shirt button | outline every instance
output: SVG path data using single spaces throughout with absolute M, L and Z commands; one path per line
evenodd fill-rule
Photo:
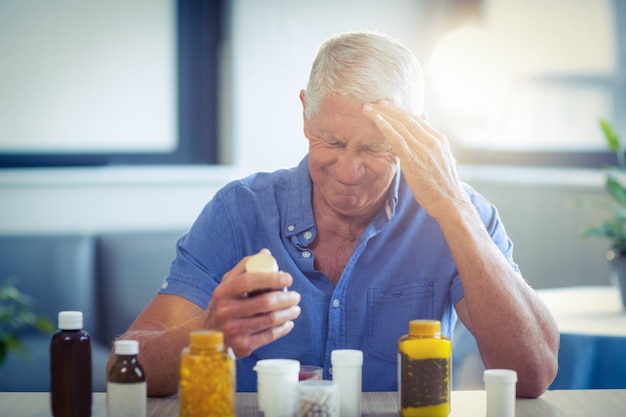
M 338 307 L 340 303 L 338 299 L 334 299 L 333 302 L 332 306 L 336 308 Z
M 289 225 L 287 229 L 289 230 L 287 231 L 293 231 L 295 230 L 295 226 L 293 225 Z
M 166 281 L 164 281 L 161 287 L 162 289 L 166 289 L 168 286 L 168 282 Z
M 312 235 L 313 234 L 309 231 L 306 231 L 304 234 L 304 238 L 308 240 L 311 239 Z
M 310 258 L 311 256 L 311 252 L 309 251 L 306 251 L 302 252 L 302 257 L 306 259 Z

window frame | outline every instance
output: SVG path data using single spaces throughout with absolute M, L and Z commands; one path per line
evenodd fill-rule
M 0 153 L 0 168 L 33 167 L 77 167 L 113 165 L 186 164 L 216 164 L 220 163 L 219 130 L 219 62 L 224 33 L 225 0 L 220 0 L 209 2 L 201 0 L 176 0 L 175 5 L 177 61 L 177 147 L 173 152 L 56 153 Z

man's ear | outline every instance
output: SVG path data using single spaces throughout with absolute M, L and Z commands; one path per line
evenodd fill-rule
M 305 101 L 305 97 L 306 91 L 303 89 L 301 89 L 299 93 L 299 97 L 303 107 L 303 111 L 306 105 Z
M 307 119 L 305 115 L 306 105 L 306 93 L 304 89 L 302 89 L 301 91 L 300 89 L 299 97 L 302 104 L 303 110 L 303 114 L 302 112 L 303 118 L 303 126 L 304 134 L 308 139 L 308 123 Z

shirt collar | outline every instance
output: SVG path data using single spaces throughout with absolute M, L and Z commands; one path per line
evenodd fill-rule
M 312 196 L 312 187 L 308 167 L 308 156 L 307 154 L 295 169 L 295 175 L 292 176 L 289 183 L 287 197 L 287 209 L 283 226 L 283 232 L 285 236 L 290 236 L 298 234 L 311 229 L 315 226 L 315 222 L 312 209 L 311 194 Z

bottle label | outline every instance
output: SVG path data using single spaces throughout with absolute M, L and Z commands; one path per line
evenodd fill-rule
M 449 383 L 450 379 L 449 360 L 444 358 L 435 358 L 416 360 L 412 359 L 405 355 L 402 355 L 401 360 L 402 364 L 401 377 L 401 400 L 402 408 L 411 407 L 422 407 L 443 404 L 449 402 Z
M 147 397 L 147 387 L 146 382 L 134 383 L 117 383 L 107 382 L 107 408 L 109 417 L 146 417 Z

